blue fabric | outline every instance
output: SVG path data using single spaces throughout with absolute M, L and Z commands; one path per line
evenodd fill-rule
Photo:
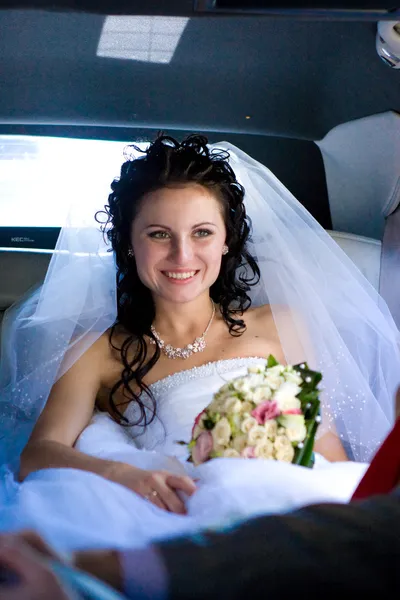
M 67 589 L 70 593 L 71 600 L 126 600 L 126 596 L 121 594 L 106 584 L 83 572 L 66 565 L 59 563 L 51 563 L 51 567 L 54 572 L 60 581 Z

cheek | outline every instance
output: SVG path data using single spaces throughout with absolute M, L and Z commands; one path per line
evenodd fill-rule
M 209 267 L 218 271 L 220 267 L 222 257 L 221 248 L 222 244 L 218 241 L 211 244 L 206 248 L 204 248 L 203 257 L 204 261 Z
M 133 248 L 135 256 L 137 270 L 139 275 L 142 280 L 147 278 L 155 264 L 160 260 L 160 252 L 161 248 L 153 245 L 144 243 L 138 244 L 133 244 Z

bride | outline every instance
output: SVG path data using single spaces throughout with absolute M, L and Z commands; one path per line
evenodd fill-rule
M 362 476 L 370 458 L 390 428 L 394 416 L 393 395 L 400 379 L 398 333 L 383 301 L 317 223 L 266 168 L 226 142 L 209 148 L 206 138 L 191 135 L 181 143 L 160 135 L 139 158 L 131 155 L 122 166 L 120 179 L 114 181 L 105 212 L 97 214 L 103 230 L 72 219 L 63 229 L 43 286 L 10 311 L 5 322 L 5 347 L 1 378 L 1 453 L 4 475 L 0 529 L 34 528 L 59 549 L 142 546 L 157 538 L 197 531 L 203 527 L 221 527 L 247 515 L 288 510 L 314 501 L 348 501 Z M 177 441 L 189 440 L 194 420 L 225 381 L 245 373 L 248 366 L 261 363 L 272 353 L 280 362 L 297 363 L 305 360 L 323 374 L 322 415 L 314 470 L 274 461 L 219 458 L 197 467 L 186 462 L 187 452 Z M 196 339 L 203 348 L 196 352 Z

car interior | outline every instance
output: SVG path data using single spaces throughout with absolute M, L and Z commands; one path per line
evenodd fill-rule
M 112 159 L 111 179 L 117 175 L 126 144 L 153 140 L 159 130 L 179 139 L 190 133 L 203 133 L 211 143 L 228 140 L 267 166 L 331 235 L 388 303 L 399 325 L 400 310 L 393 293 L 393 286 L 400 293 L 399 255 L 400 237 L 400 68 L 400 12 L 384 2 L 332 2 L 318 10 L 305 3 L 274 3 L 259 1 L 158 0 L 145 2 L 0 2 L 0 316 L 14 301 L 43 280 L 65 216 L 56 204 L 63 177 L 75 180 L 78 191 L 88 153 L 100 152 L 99 170 L 110 152 Z M 105 204 L 109 191 L 106 187 L 98 208 Z

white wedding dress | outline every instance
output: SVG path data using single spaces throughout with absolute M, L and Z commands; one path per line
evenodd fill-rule
M 183 516 L 166 512 L 124 487 L 94 474 L 73 469 L 48 469 L 33 473 L 20 485 L 13 483 L 7 501 L 0 511 L 0 530 L 12 530 L 24 527 L 34 528 L 58 549 L 113 547 L 117 548 L 140 547 L 156 539 L 196 532 L 205 527 L 219 528 L 229 526 L 240 519 L 254 515 L 283 512 L 314 502 L 347 502 L 367 468 L 366 464 L 350 462 L 330 463 L 318 455 L 313 469 L 273 461 L 226 458 L 213 460 L 198 467 L 186 462 L 187 449 L 175 442 L 182 440 L 189 441 L 195 416 L 210 402 L 212 395 L 227 380 L 245 373 L 248 366 L 261 361 L 255 357 L 217 361 L 176 373 L 153 384 L 151 388 L 157 402 L 158 418 L 143 431 L 131 430 L 118 426 L 106 413 L 96 412 L 87 428 L 82 433 L 76 443 L 77 450 L 97 457 L 125 462 L 146 469 L 165 469 L 178 474 L 187 474 L 197 480 L 197 492 L 189 499 L 185 497 L 188 514 Z M 134 417 L 134 405 L 130 404 L 125 415 Z

